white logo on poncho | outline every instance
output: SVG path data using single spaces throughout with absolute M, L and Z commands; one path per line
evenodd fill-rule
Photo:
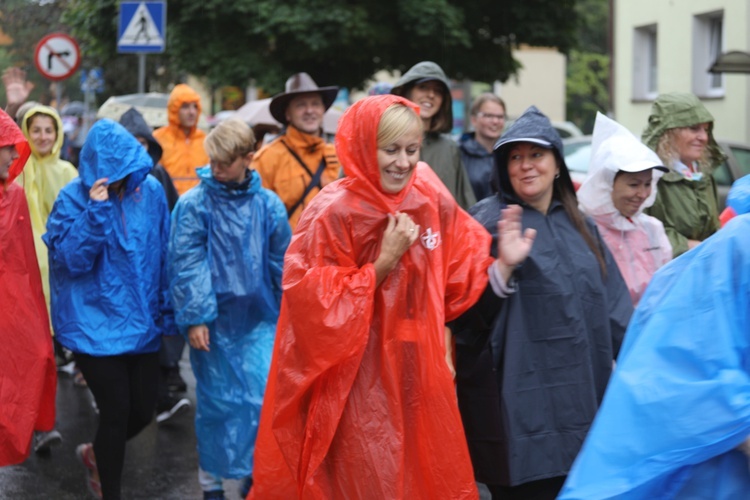
M 428 228 L 426 232 L 421 235 L 421 241 L 424 247 L 431 251 L 436 249 L 441 243 L 440 232 L 433 232 L 431 228 Z

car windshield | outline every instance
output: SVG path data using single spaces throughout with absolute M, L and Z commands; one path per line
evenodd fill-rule
M 731 146 L 730 148 L 736 160 L 739 167 L 744 175 L 750 174 L 750 150 L 734 146 Z
M 565 162 L 569 170 L 575 172 L 584 173 L 584 174 L 588 172 L 591 154 L 591 142 L 574 142 L 570 143 L 564 144 L 564 152 Z

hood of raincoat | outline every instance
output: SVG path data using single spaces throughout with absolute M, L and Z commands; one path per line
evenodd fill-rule
M 664 167 L 658 156 L 624 127 L 601 113 L 597 113 L 593 136 L 590 167 L 588 175 L 577 192 L 579 204 L 582 211 L 598 219 L 609 216 L 608 225 L 620 230 L 629 230 L 635 228 L 616 209 L 612 200 L 613 182 L 618 171 L 633 169 L 639 171 L 653 167 Z M 657 168 L 652 168 L 652 185 L 651 194 L 644 201 L 634 216 L 635 218 L 654 203 L 657 193 L 657 183 L 664 172 Z
M 405 98 L 413 86 L 422 81 L 436 80 L 443 84 L 444 88 L 444 92 L 443 101 L 439 113 L 447 117 L 446 126 L 439 130 L 435 130 L 432 132 L 445 133 L 450 131 L 453 123 L 452 104 L 452 97 L 450 91 L 450 82 L 443 70 L 438 64 L 430 61 L 423 61 L 415 65 L 406 72 L 396 83 L 392 89 L 391 93 Z
M 647 127 L 642 134 L 642 141 L 650 148 L 655 151 L 658 145 L 659 140 L 666 131 L 673 128 L 686 127 L 702 123 L 708 123 L 708 152 L 712 168 L 722 162 L 725 158 L 713 135 L 714 118 L 699 99 L 691 93 L 673 92 L 659 95 L 652 105 Z
M 147 176 L 153 165 L 152 160 L 145 148 L 139 143 L 131 133 L 120 124 L 109 119 L 102 119 L 95 123 L 90 130 L 80 154 L 79 167 L 79 175 L 84 185 L 89 189 L 97 179 L 108 178 L 109 185 L 128 176 L 125 192 L 129 193 L 135 190 Z
M 8 185 L 21 173 L 31 153 L 30 145 L 21 131 L 15 122 L 4 110 L 0 109 L 0 147 L 15 145 L 18 153 L 18 158 L 12 162 L 9 168 L 8 177 L 4 182 Z
M 550 122 L 549 118 L 540 111 L 535 106 L 531 106 L 521 115 L 496 143 L 494 149 L 497 171 L 497 183 L 500 191 L 506 195 L 510 195 L 514 198 L 519 199 L 513 188 L 509 178 L 507 161 L 511 143 L 517 142 L 529 142 L 539 144 L 553 150 L 560 167 L 560 176 L 555 181 L 559 188 L 568 190 L 572 193 L 576 192 L 562 154 L 563 148 L 561 138 Z
M 141 113 L 134 108 L 131 108 L 120 117 L 119 123 L 135 137 L 141 137 L 147 140 L 148 144 L 148 153 L 152 158 L 154 166 L 158 164 L 163 153 L 162 147 L 154 137 L 151 128 L 146 122 Z
M 197 169 L 196 172 L 201 181 L 208 189 L 217 193 L 226 198 L 236 198 L 255 194 L 259 192 L 262 186 L 260 174 L 254 170 L 248 170 L 246 176 L 245 180 L 240 183 L 234 183 L 235 187 L 219 182 L 213 177 L 210 166 Z
M 390 211 L 398 207 L 413 185 L 418 174 L 418 168 L 415 168 L 407 185 L 398 193 L 387 193 L 382 189 L 380 172 L 377 159 L 377 135 L 380 119 L 387 108 L 393 105 L 403 105 L 412 109 L 419 115 L 419 107 L 407 99 L 394 95 L 382 95 L 362 99 L 350 106 L 341 118 L 335 140 L 337 154 L 346 176 L 354 180 L 351 188 L 369 198 L 379 199 Z
M 175 86 L 170 94 L 167 107 L 168 113 L 168 120 L 170 125 L 181 128 L 178 112 L 181 106 L 186 103 L 193 102 L 197 103 L 198 116 L 202 113 L 202 108 L 199 94 L 189 86 L 185 84 L 179 84 Z M 196 126 L 192 127 L 191 132 L 197 128 L 197 122 L 196 120 Z
M 40 159 L 42 158 L 34 144 L 30 139 L 29 134 L 29 118 L 35 114 L 40 113 L 51 117 L 56 125 L 56 139 L 50 154 L 43 158 L 46 160 L 49 159 L 55 162 L 59 160 L 64 139 L 63 124 L 59 115 L 55 109 L 48 106 L 41 105 L 37 105 L 30 108 L 24 115 L 22 122 L 22 132 L 29 142 L 32 154 L 35 159 Z
M 750 213 L 750 175 L 746 175 L 734 182 L 727 198 L 727 204 L 737 215 Z
M 475 133 L 472 132 L 462 137 L 459 143 L 459 146 L 463 153 L 470 156 L 478 158 L 485 158 L 494 154 L 488 151 L 476 140 Z

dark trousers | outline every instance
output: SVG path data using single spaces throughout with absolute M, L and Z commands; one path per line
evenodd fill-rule
M 167 368 L 173 368 L 178 367 L 186 341 L 182 335 L 175 335 L 167 336 L 163 336 L 159 353 L 159 362 L 162 367 Z
M 170 370 L 175 370 L 179 371 L 179 362 L 181 358 L 185 344 L 185 338 L 181 335 L 173 335 L 171 336 L 162 336 L 162 340 L 159 352 L 159 359 L 160 371 L 158 383 L 158 400 L 161 405 L 169 398 L 169 393 L 167 385 L 167 378 Z
M 151 422 L 154 414 L 157 392 L 157 383 L 159 376 L 159 360 L 158 353 L 97 357 L 76 353 L 75 360 L 83 375 L 94 397 L 99 410 L 99 425 L 93 442 L 93 446 L 101 482 L 103 496 L 104 500 L 119 500 L 126 441 L 135 436 Z
M 566 476 L 533 481 L 512 487 L 488 484 L 487 485 L 493 500 L 554 500 L 558 495 L 564 484 Z

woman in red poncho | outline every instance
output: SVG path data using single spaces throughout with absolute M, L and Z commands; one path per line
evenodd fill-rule
M 28 208 L 23 188 L 12 181 L 21 173 L 30 153 L 29 144 L 15 123 L 4 111 L 0 110 L 0 466 L 19 463 L 28 458 L 33 430 L 48 431 L 53 429 L 55 420 L 56 367 L 54 359 L 48 318 L 36 256 Z
M 470 307 L 486 289 L 491 239 L 488 233 L 458 206 L 448 191 L 425 163 L 418 163 L 422 132 L 417 106 L 405 99 L 391 95 L 365 98 L 351 106 L 341 119 L 335 143 L 347 177 L 325 187 L 306 209 L 285 257 L 282 307 L 255 455 L 253 498 L 389 498 L 477 498 L 477 494 L 455 394 L 451 371 L 446 361 L 445 324 Z

